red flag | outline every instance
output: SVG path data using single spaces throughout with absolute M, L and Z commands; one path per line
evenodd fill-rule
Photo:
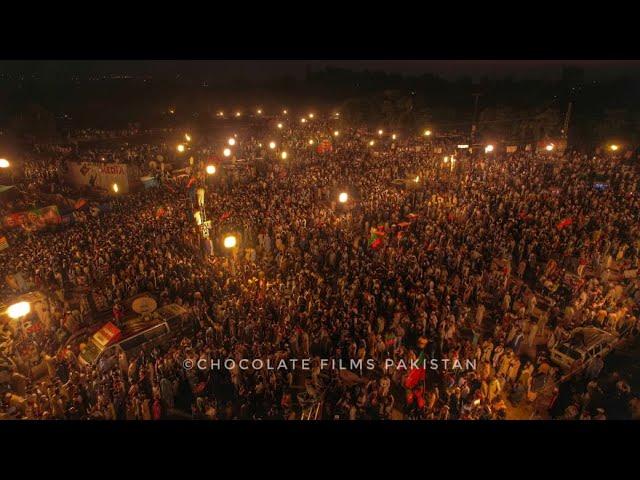
M 377 238 L 372 242 L 370 246 L 372 249 L 376 249 L 380 247 L 382 244 L 382 240 L 381 238 Z
M 568 217 L 564 219 L 557 224 L 557 229 L 561 230 L 561 229 L 565 228 L 573 223 L 573 221 L 571 217 Z
M 405 380 L 404 383 L 405 388 L 412 389 L 416 387 L 421 381 L 425 380 L 426 376 L 426 372 L 424 364 L 425 359 L 423 351 L 417 359 L 418 368 L 412 368 Z

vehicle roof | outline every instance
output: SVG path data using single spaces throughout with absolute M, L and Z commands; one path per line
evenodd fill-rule
M 570 340 L 567 343 L 574 348 L 587 350 L 600 343 L 605 343 L 613 341 L 616 337 L 614 335 L 601 329 L 594 327 L 581 327 L 572 331 Z

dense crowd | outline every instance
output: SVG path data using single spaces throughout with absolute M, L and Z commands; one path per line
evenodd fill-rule
M 323 419 L 500 419 L 522 409 L 559 418 L 637 418 L 638 400 L 626 377 L 605 370 L 606 359 L 598 358 L 564 382 L 563 373 L 550 359 L 549 351 L 569 339 L 575 327 L 596 326 L 618 337 L 632 338 L 638 331 L 639 280 L 619 273 L 637 269 L 640 250 L 638 168 L 618 156 L 524 151 L 483 155 L 456 152 L 455 146 L 390 138 L 361 130 L 339 129 L 317 119 L 263 138 L 238 139 L 245 162 L 221 161 L 215 177 L 200 175 L 220 145 L 194 144 L 192 174 L 206 190 L 206 217 L 212 220 L 212 256 L 194 221 L 194 185 L 187 179 L 166 177 L 157 188 L 115 198 L 108 212 L 87 211 L 77 223 L 51 231 L 16 235 L 12 249 L 0 252 L 1 275 L 21 271 L 48 299 L 48 315 L 44 327 L 33 331 L 3 329 L 3 367 L 7 386 L 2 410 L 9 418 L 156 419 L 184 416 L 206 419 L 294 419 L 318 404 Z M 123 355 L 110 370 L 77 364 L 78 345 L 62 349 L 69 337 L 95 324 L 96 302 L 113 309 L 116 322 L 127 298 L 148 291 L 163 305 L 176 302 L 188 309 L 195 334 L 177 339 L 167 348 L 149 347 L 131 359 Z M 311 357 L 310 369 L 184 369 L 185 359 L 267 359 L 271 362 Z M 456 361 L 476 368 L 453 368 L 442 361 L 417 384 L 406 388 L 411 369 L 385 368 L 385 359 L 407 363 L 423 357 Z M 321 368 L 320 359 L 373 359 L 376 368 L 351 371 Z M 63 165 L 27 163 L 39 181 L 48 184 Z M 44 381 L 31 381 L 28 371 L 45 357 L 49 373 Z M 219 240 L 232 231 L 241 241 L 238 249 L 226 252 Z M 136 149 L 137 158 L 146 159 L 161 152 L 150 145 Z M 316 147 L 326 137 L 332 150 L 319 154 Z M 607 175 L 607 188 L 594 188 L 594 179 Z M 32 363 L 25 359 L 25 351 L 38 352 Z M 339 192 L 349 193 L 348 202 L 338 203 Z M 278 141 L 275 150 L 267 145 L 272 138 Z M 111 158 L 123 155 L 114 147 Z

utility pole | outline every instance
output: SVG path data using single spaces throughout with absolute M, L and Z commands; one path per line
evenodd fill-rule
M 568 132 L 570 120 L 571 115 L 572 111 L 573 100 L 570 100 L 567 109 L 564 122 L 562 133 L 564 139 L 567 140 L 568 136 Z
M 470 138 L 470 146 L 473 146 L 475 138 L 475 135 L 477 127 L 477 118 L 479 98 L 482 94 L 480 93 L 474 93 L 472 94 L 475 99 L 474 104 L 474 111 L 472 121 L 471 131 Z

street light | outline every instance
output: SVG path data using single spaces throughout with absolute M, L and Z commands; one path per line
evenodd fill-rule
M 547 145 L 546 145 L 545 149 L 550 152 L 554 149 L 554 145 L 551 143 Z
M 420 177 L 418 176 L 417 176 L 412 180 L 416 183 L 418 183 L 420 181 Z
M 7 309 L 7 313 L 10 318 L 14 319 L 18 319 L 27 315 L 31 311 L 31 307 L 29 303 L 30 302 L 22 301 L 12 305 Z
M 384 133 L 382 129 L 379 129 L 378 131 L 378 135 L 380 135 L 380 136 L 384 134 L 382 133 Z
M 494 146 L 490 144 L 485 147 L 485 153 L 489 153 L 493 151 L 494 150 Z
M 237 243 L 237 238 L 233 235 L 228 235 L 223 239 L 223 244 L 225 248 L 230 249 L 236 247 Z
M 10 165 L 9 161 L 3 158 L 1 159 L 0 160 L 0 168 L 7 169 Z
M 231 149 L 227 148 L 226 147 L 223 151 L 223 155 L 226 157 L 229 157 L 231 154 Z
M 397 136 L 396 134 L 393 134 L 392 137 L 393 140 L 396 140 Z
M 116 193 L 118 193 L 119 192 L 119 188 L 117 183 L 114 183 L 112 186 L 113 191 Z
M 281 156 L 282 160 L 286 160 L 287 159 L 287 155 L 288 155 L 286 151 L 282 151 L 284 152 L 281 152 Z
M 334 132 L 334 136 L 337 136 L 335 137 L 339 136 L 339 131 L 337 130 L 335 131 Z
M 185 135 L 185 139 L 188 143 L 189 142 L 191 141 L 191 137 L 187 132 Z
M 346 192 L 342 192 L 341 194 L 340 192 L 338 199 L 340 203 L 346 203 L 348 200 L 348 195 Z
M 304 118 L 301 118 L 301 123 L 306 123 L 306 118 L 302 117 Z
M 228 143 L 230 146 L 234 146 L 236 143 L 236 142 L 235 138 L 232 137 L 228 139 Z
M 241 116 L 241 112 L 236 112 L 236 115 L 234 116 L 239 117 Z
M 615 144 L 611 144 L 613 145 L 610 145 L 610 150 L 613 151 L 617 151 L 619 148 L 619 146 Z
M 216 167 L 213 165 L 208 165 L 206 168 L 206 173 L 210 175 L 212 175 L 216 173 Z
M 272 150 L 276 148 L 276 143 L 273 141 L 272 140 L 269 144 L 269 148 L 272 149 Z
M 314 118 L 314 114 L 313 113 L 309 113 L 308 116 L 311 120 L 312 119 Z
M 185 146 L 183 144 L 179 144 L 177 147 L 177 151 L 181 153 L 185 151 Z
M 278 129 L 282 129 L 283 128 L 283 124 L 282 123 L 278 123 L 277 126 Z
M 314 144 L 314 140 L 312 139 L 310 139 L 308 143 L 310 144 L 308 145 L 312 145 Z
M 262 110 L 260 109 L 258 109 L 257 112 L 258 115 L 262 114 Z
M 374 146 L 375 143 L 372 139 L 369 143 L 369 146 Z
M 289 114 L 288 113 L 288 112 L 285 108 L 282 113 L 285 115 Z
M 424 135 L 427 136 L 431 136 L 432 133 L 430 129 L 429 131 L 428 129 L 424 131 Z

